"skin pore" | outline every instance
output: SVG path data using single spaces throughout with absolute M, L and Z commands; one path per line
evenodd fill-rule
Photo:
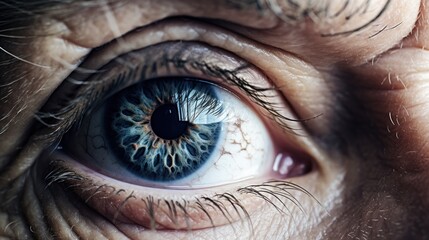
M 427 1 L 392 0 L 270 1 L 224 0 L 220 1 L 128 0 L 58 1 L 39 0 L 35 1 L 0 1 L 0 236 L 9 239 L 326 239 L 429 239 L 429 159 L 427 116 L 429 99 L 429 55 L 427 51 L 429 32 Z M 295 153 L 296 159 L 310 159 L 312 170 L 293 177 L 272 175 L 219 186 L 187 190 L 150 188 L 127 182 L 84 164 L 72 154 L 62 151 L 61 137 L 80 120 L 91 106 L 113 94 L 142 80 L 137 78 L 121 85 L 114 83 L 118 73 L 141 65 L 142 60 L 159 67 L 156 72 L 145 72 L 144 79 L 174 76 L 190 76 L 214 82 L 237 94 L 264 120 L 277 149 Z M 270 91 L 256 98 L 237 79 Z M 61 112 L 68 105 L 73 110 Z M 264 99 L 272 105 L 262 105 Z

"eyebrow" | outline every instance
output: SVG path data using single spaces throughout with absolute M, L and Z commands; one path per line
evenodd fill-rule
M 262 14 L 267 12 L 271 12 L 283 21 L 293 23 L 302 22 L 308 19 L 312 20 L 311 15 L 315 16 L 321 21 L 338 17 L 347 10 L 350 12 L 346 17 L 348 21 L 359 13 L 367 13 L 371 0 L 366 0 L 354 8 L 348 9 L 350 5 L 351 0 L 343 0 L 343 6 L 334 12 L 330 11 L 331 1 L 311 0 L 304 1 L 290 0 L 224 0 L 219 5 L 226 9 L 228 8 L 240 11 L 241 10 L 255 9 L 258 13 Z M 0 1 L 0 29 L 3 29 L 5 24 L 12 23 L 16 25 L 19 21 L 28 20 L 26 17 L 45 13 L 51 11 L 62 11 L 66 12 L 70 9 L 65 9 L 62 5 L 71 3 L 80 4 L 81 9 L 102 4 L 109 4 L 109 2 L 115 2 L 115 0 L 107 0 L 103 2 L 97 0 L 93 1 L 79 0 L 22 0 L 20 1 L 12 0 L 10 1 Z M 383 7 L 376 16 L 360 26 L 350 30 L 325 34 L 321 34 L 322 37 L 330 37 L 349 34 L 360 31 L 369 26 L 383 15 L 390 5 L 391 0 L 387 0 Z M 74 11 L 78 11 L 80 9 L 71 9 Z
M 320 35 L 323 37 L 332 37 L 341 35 L 345 35 L 360 31 L 361 30 L 369 26 L 374 22 L 380 18 L 388 8 L 391 2 L 391 0 L 387 0 L 385 4 L 378 14 L 373 18 L 369 21 L 361 26 L 351 30 L 340 32 L 325 34 Z M 367 0 L 366 2 L 366 6 L 363 8 L 367 8 L 364 11 L 368 8 L 370 0 Z M 356 10 L 354 14 L 356 14 L 359 10 L 360 9 Z M 350 17 L 348 18 L 350 18 L 354 15 L 349 15 Z M 350 1 L 346 1 L 347 4 Z

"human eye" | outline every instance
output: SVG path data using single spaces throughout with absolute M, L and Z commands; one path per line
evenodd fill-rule
M 76 152 L 76 159 L 87 159 L 87 163 L 102 171 L 110 167 L 109 173 L 119 179 L 138 182 L 132 178 L 142 177 L 142 185 L 177 188 L 199 188 L 212 185 L 217 185 L 219 181 L 234 181 L 257 175 L 263 169 L 267 159 L 272 159 L 273 145 L 260 120 L 253 114 L 251 109 L 230 93 L 216 85 L 194 79 L 176 77 L 149 80 L 139 84 L 131 86 L 117 94 L 88 116 L 71 135 L 64 147 L 71 152 Z M 125 177 L 131 173 L 136 175 Z M 120 171 L 121 167 L 127 170 Z
M 375 239 L 421 239 L 427 237 L 427 192 L 423 183 L 427 178 L 427 133 L 425 126 L 426 101 L 427 31 L 428 9 L 424 1 L 387 0 L 381 1 L 325 1 L 229 0 L 219 1 L 121 0 L 25 1 L 0 1 L 0 200 L 0 238 L 15 239 Z
M 87 62 L 96 63 L 99 67 L 90 72 L 83 70 L 85 63 L 52 95 L 51 102 L 62 103 L 45 107 L 40 115 L 42 121 L 55 126 L 56 132 L 45 136 L 63 136 L 53 152 L 40 166 L 51 166 L 44 171 L 49 185 L 59 183 L 99 213 L 115 223 L 135 224 L 149 229 L 164 230 L 193 230 L 230 225 L 236 222 L 251 222 L 252 215 L 268 206 L 283 212 L 288 204 L 301 209 L 300 198 L 312 198 L 309 192 L 288 179 L 309 174 L 316 165 L 309 155 L 304 154 L 298 143 L 292 141 L 282 142 L 286 135 L 293 139 L 299 122 L 288 109 L 286 101 L 269 79 L 258 69 L 236 55 L 221 49 L 197 42 L 178 42 L 172 41 L 126 52 L 103 61 L 98 60 L 105 54 L 109 54 L 111 50 L 108 46 L 89 56 Z

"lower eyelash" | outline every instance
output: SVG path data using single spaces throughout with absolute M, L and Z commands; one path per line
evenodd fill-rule
M 312 199 L 320 205 L 322 204 L 308 191 L 304 188 L 294 183 L 288 181 L 282 180 L 271 180 L 273 181 L 268 181 L 261 184 L 251 185 L 241 188 L 236 191 L 242 194 L 252 194 L 263 199 L 271 205 L 278 211 L 283 214 L 287 214 L 283 211 L 282 207 L 288 210 L 288 208 L 286 205 L 286 201 L 282 201 L 282 198 L 292 203 L 296 206 L 303 212 L 305 212 L 305 210 L 298 199 L 294 197 L 294 196 L 291 192 L 295 191 L 303 193 Z M 280 206 L 276 205 L 276 201 L 280 203 Z M 271 195 L 274 199 L 270 199 Z
M 157 199 L 150 195 L 144 198 L 140 199 L 144 203 L 145 209 L 149 216 L 149 228 L 153 230 L 157 230 L 165 229 L 165 226 L 159 225 L 156 220 L 160 213 L 155 209 L 168 209 L 168 213 L 163 212 L 163 216 L 167 216 L 175 226 L 177 230 L 192 230 L 191 223 L 193 220 L 189 213 L 191 211 L 200 211 L 199 218 L 202 214 L 210 223 L 210 227 L 215 227 L 220 226 L 215 223 L 211 212 L 217 212 L 234 228 L 231 224 L 238 220 L 243 223 L 247 223 L 250 230 L 253 232 L 253 226 L 249 212 L 244 205 L 233 193 L 227 192 L 209 196 L 202 196 L 196 197 L 194 201 L 186 200 Z M 302 193 L 321 205 L 317 199 L 312 194 L 302 187 L 289 181 L 277 180 L 265 182 L 261 184 L 254 184 L 239 188 L 235 190 L 235 194 L 244 195 L 250 195 L 264 201 L 273 207 L 280 213 L 284 215 L 291 215 L 290 208 L 286 203 L 291 203 L 297 207 L 303 212 L 305 211 L 299 200 L 294 196 L 294 192 L 298 192 Z M 60 184 L 68 189 L 82 188 L 85 182 L 91 182 L 85 177 L 60 164 L 61 160 L 55 160 L 50 163 L 51 169 L 46 175 L 45 179 L 47 188 L 54 184 Z M 100 185 L 93 184 L 80 190 L 83 192 L 90 192 L 89 196 L 83 200 L 86 204 L 98 195 L 107 191 L 111 194 L 119 194 L 126 191 L 106 184 Z M 118 221 L 122 209 L 130 199 L 138 198 L 131 192 L 120 204 L 118 209 L 115 210 L 112 221 Z

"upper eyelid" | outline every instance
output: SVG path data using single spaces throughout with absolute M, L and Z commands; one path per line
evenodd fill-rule
M 201 40 L 217 47 L 223 48 L 227 51 L 232 49 L 232 53 L 238 52 L 245 60 L 250 60 L 255 53 L 259 57 L 263 54 L 272 61 L 282 61 L 281 59 L 277 59 L 274 54 L 258 51 L 244 51 L 253 47 L 253 43 L 246 39 L 240 37 L 231 32 L 212 25 L 208 25 L 204 23 L 193 22 L 192 20 L 183 18 L 177 19 L 167 19 L 149 26 L 143 29 L 138 29 L 110 43 L 94 52 L 90 53 L 90 61 L 86 61 L 77 68 L 75 72 L 70 75 L 69 79 L 72 81 L 76 74 L 79 79 L 84 79 L 99 71 L 101 67 L 97 61 L 97 57 L 104 60 L 112 59 L 117 55 L 127 53 L 146 46 L 173 40 L 187 41 L 192 40 Z M 291 117 L 284 117 L 271 108 L 267 111 L 276 117 L 274 118 L 290 121 L 296 121 Z M 253 87 L 245 81 L 235 77 L 235 80 L 245 85 L 256 93 L 258 89 Z M 221 72 L 225 75 L 235 75 L 230 70 L 224 71 L 219 67 L 217 74 Z M 213 71 L 214 68 L 210 69 L 210 65 L 206 64 L 206 66 L 199 65 L 200 69 L 206 68 L 207 71 Z M 45 114 L 39 114 L 40 119 L 45 116 L 52 117 L 48 110 Z M 161 38 L 158 34 L 153 35 L 150 32 L 155 30 L 157 33 L 162 32 Z M 284 121 L 281 125 L 292 130 Z M 115 55 L 111 55 L 108 51 L 102 49 L 110 49 Z M 217 32 L 223 33 L 218 35 L 213 35 Z M 79 84 L 89 84 L 84 82 L 79 82 Z M 192 23 L 192 28 L 187 27 Z M 140 37 L 145 35 L 149 37 Z M 262 105 L 270 105 L 266 103 Z M 194 34 L 189 34 L 191 32 Z
M 176 35 L 164 35 L 166 38 L 156 38 L 158 42 L 178 40 L 191 40 L 204 42 L 210 45 L 219 47 L 239 56 L 243 59 L 253 64 L 259 69 L 266 69 L 279 64 L 283 65 L 282 74 L 284 76 L 288 74 L 293 75 L 293 72 L 289 72 L 287 66 L 291 63 L 296 65 L 299 64 L 299 68 L 303 68 L 307 72 L 315 71 L 308 65 L 301 61 L 289 61 L 295 57 L 289 55 L 283 56 L 282 51 L 274 49 L 267 49 L 267 47 L 223 28 L 215 26 L 211 24 L 198 22 L 191 19 L 168 19 L 162 22 L 157 23 L 127 34 L 123 36 L 121 42 L 114 41 L 105 46 L 91 53 L 92 56 L 100 56 L 109 58 L 108 54 L 103 55 L 103 53 L 100 49 L 105 49 L 105 47 L 114 48 L 125 41 L 129 42 L 136 38 L 143 39 L 140 35 L 150 33 L 156 27 L 163 26 L 159 30 L 164 32 L 174 32 Z M 98 68 L 95 62 L 85 65 L 81 65 L 80 67 L 91 70 L 97 70 Z M 46 133 L 44 129 L 41 133 L 33 128 L 24 134 L 38 135 Z M 49 139 L 54 139 L 60 136 L 60 131 L 51 130 L 48 134 L 53 136 Z M 279 77 L 278 74 L 271 72 L 267 77 L 271 80 Z M 5 173 L 5 177 L 11 175 L 11 179 L 23 172 L 17 172 L 10 173 Z M 282 85 L 283 90 L 287 91 L 288 85 Z M 65 70 L 70 71 L 68 67 L 67 69 L 62 69 L 63 71 L 60 75 L 64 74 Z M 189 35 L 189 30 L 197 34 Z M 150 41 L 145 44 L 156 44 Z M 18 158 L 15 163 L 21 164 Z M 292 64 L 292 70 L 297 67 Z M 33 159 L 27 164 L 30 166 Z M 296 127 L 302 128 L 298 123 Z M 40 149 L 47 147 L 48 146 L 41 146 Z M 132 46 L 131 43 L 125 46 Z M 138 48 L 145 47 L 140 45 Z M 24 167 L 21 171 L 25 171 Z M 79 53 L 74 53 L 75 56 Z
M 222 76 L 222 71 L 228 75 L 233 75 L 235 70 L 243 70 L 245 71 L 249 69 L 249 68 L 250 67 L 245 64 L 243 65 L 239 65 L 235 68 L 231 69 L 225 69 L 215 64 L 209 65 L 211 64 L 206 64 L 199 67 L 206 67 L 213 70 L 213 72 L 216 72 L 216 70 L 221 70 L 220 73 Z M 167 61 L 171 60 L 172 59 L 174 64 L 174 59 L 176 59 L 178 65 L 182 64 L 181 60 L 183 59 L 179 57 L 176 58 L 172 57 L 171 59 L 169 58 L 165 58 L 163 59 Z M 254 191 L 247 189 L 242 189 L 242 192 L 238 191 L 241 194 L 252 194 Z M 133 196 L 135 199 L 134 192 L 131 192 L 129 196 L 129 197 Z M 269 184 L 264 185 L 263 183 L 263 188 L 270 187 Z M 117 59 L 115 59 L 111 62 L 113 66 L 114 65 Z M 274 192 L 277 187 L 275 186 L 272 188 L 274 189 L 272 195 L 276 194 Z M 197 56 L 195 62 L 195 63 L 199 63 L 196 61 L 200 60 Z M 271 202 L 269 203 L 274 206 L 276 205 Z M 253 88 L 257 89 L 258 87 L 253 86 Z M 127 202 L 127 200 L 124 200 L 123 203 Z M 106 69 L 110 66 L 106 65 Z M 194 58 L 190 57 L 191 61 Z M 264 195 L 263 199 L 267 198 Z M 300 191 L 298 190 L 300 189 L 296 188 L 294 189 Z M 205 200 L 206 197 L 201 198 Z M 197 44 L 195 43 L 188 43 L 191 44 Z M 89 87 L 92 84 L 88 84 Z M 247 215 L 249 214 L 245 213 L 243 214 Z M 221 69 L 216 69 L 216 68 L 220 68 Z M 110 193 L 107 194 L 110 196 Z M 186 48 L 183 52 L 185 52 Z M 250 189 L 253 187 L 249 187 Z M 244 208 L 242 208 L 243 210 L 244 212 Z M 159 54 L 162 55 L 164 54 Z M 150 69 L 150 64 L 149 67 Z M 263 90 L 265 89 L 260 89 Z M 272 90 L 274 89 L 269 89 Z
M 239 65 L 233 69 L 227 68 L 201 60 L 199 56 L 192 57 L 183 55 L 186 51 L 186 47 L 182 47 L 171 54 L 166 52 L 159 55 L 154 62 L 137 67 L 151 70 L 158 65 L 162 65 L 171 63 L 178 68 L 184 68 L 188 72 L 187 66 L 203 73 L 203 77 L 212 77 L 220 79 L 240 88 L 253 100 L 270 114 L 272 118 L 283 122 L 279 122 L 284 128 L 292 130 L 285 121 L 296 121 L 296 119 L 292 119 L 281 115 L 265 95 L 266 92 L 274 95 L 278 91 L 273 87 L 263 87 L 254 85 L 247 80 L 238 75 L 244 71 L 251 71 L 247 63 Z M 124 78 L 128 78 L 128 75 L 121 75 L 121 79 L 110 80 L 105 82 L 97 80 L 97 73 L 95 73 L 95 83 L 84 79 L 81 86 L 75 84 L 81 81 L 73 81 L 72 85 L 65 86 L 65 91 L 69 87 L 76 87 L 77 89 L 73 88 L 70 92 L 78 92 L 77 96 L 67 99 L 65 103 L 61 86 L 58 90 L 61 94 L 54 94 L 50 106 L 57 110 L 53 111 L 47 109 L 41 111 L 38 115 L 39 120 L 45 125 L 51 128 L 56 134 L 46 136 L 52 139 L 56 138 L 72 125 L 82 113 L 74 113 L 81 104 L 82 100 L 86 101 L 87 97 L 92 98 L 96 98 L 101 94 L 105 96 L 107 92 L 103 90 L 99 93 L 94 89 L 103 88 L 113 88 L 117 92 L 116 86 L 121 85 Z M 52 102 L 61 101 L 63 105 L 52 105 Z M 137 70 L 133 70 L 132 72 L 126 71 L 125 74 L 135 74 Z M 143 73 L 142 79 L 148 78 L 147 73 Z M 115 65 L 118 60 L 117 58 L 110 63 Z M 59 100 L 55 100 L 56 96 L 60 96 Z M 51 126 L 45 122 L 51 122 Z M 103 80 L 103 75 L 99 77 Z M 85 90 L 79 90 L 80 87 Z M 59 121 L 57 119 L 65 119 Z

